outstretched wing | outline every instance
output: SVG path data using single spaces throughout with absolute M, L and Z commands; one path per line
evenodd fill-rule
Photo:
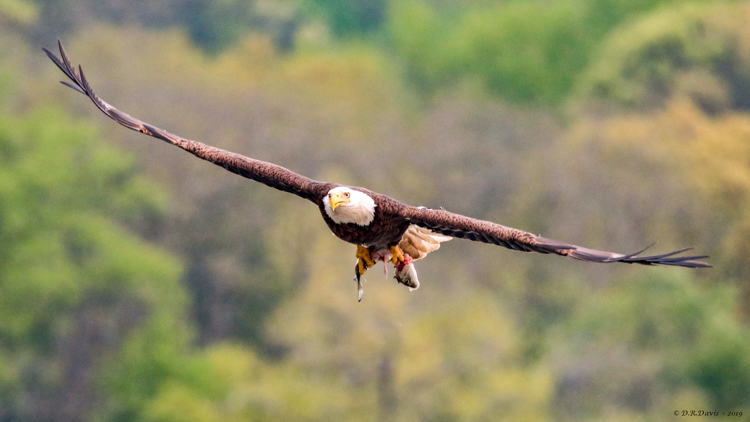
M 712 267 L 700 260 L 709 256 L 676 256 L 693 248 L 689 248 L 664 254 L 651 256 L 637 256 L 646 249 L 636 253 L 627 255 L 590 249 L 545 238 L 520 230 L 485 221 L 475 219 L 443 210 L 436 210 L 405 205 L 399 211 L 400 216 L 413 224 L 447 236 L 466 239 L 503 246 L 510 249 L 528 252 L 535 252 L 565 256 L 584 261 L 607 263 L 614 262 L 648 265 L 666 265 L 696 268 Z
M 70 62 L 59 39 L 58 41 L 61 58 L 58 58 L 46 48 L 42 49 L 48 56 L 72 82 L 60 81 L 65 85 L 89 97 L 98 108 L 106 115 L 125 127 L 162 140 L 168 143 L 179 147 L 202 159 L 209 161 L 232 172 L 280 190 L 294 194 L 316 203 L 319 197 L 330 188 L 331 184 L 318 182 L 298 174 L 275 164 L 253 159 L 204 144 L 199 142 L 188 140 L 141 121 L 129 115 L 118 110 L 96 96 L 79 66 L 77 72 Z

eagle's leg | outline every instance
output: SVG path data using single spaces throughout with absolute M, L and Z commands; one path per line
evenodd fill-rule
M 361 282 L 361 277 L 366 271 L 370 267 L 374 266 L 374 262 L 370 254 L 369 248 L 361 245 L 357 245 L 357 249 L 356 256 L 358 259 L 357 264 L 355 267 L 355 281 L 357 282 L 358 294 L 358 301 L 361 301 L 363 296 L 363 290 Z
M 357 250 L 355 255 L 358 259 L 358 274 L 361 275 L 365 273 L 367 269 L 375 265 L 375 264 L 371 257 L 369 248 L 361 245 L 357 245 Z
M 398 245 L 391 245 L 390 247 L 389 245 L 389 250 L 392 255 L 391 263 L 398 265 L 399 263 L 403 263 L 405 259 L 403 253 Z

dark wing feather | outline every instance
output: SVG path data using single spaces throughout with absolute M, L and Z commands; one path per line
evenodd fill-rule
M 198 157 L 211 162 L 232 172 L 280 190 L 294 194 L 317 203 L 318 198 L 329 189 L 330 184 L 318 182 L 293 172 L 283 167 L 270 163 L 253 159 L 204 144 L 199 142 L 188 140 L 141 121 L 129 115 L 118 110 L 99 98 L 93 91 L 80 66 L 77 73 L 68 58 L 59 39 L 58 42 L 61 58 L 57 57 L 44 47 L 44 52 L 71 81 L 60 81 L 65 85 L 89 97 L 98 108 L 106 115 L 120 124 L 128 128 L 159 139 L 183 149 Z
M 404 205 L 399 211 L 400 215 L 409 222 L 444 235 L 503 246 L 510 249 L 528 252 L 535 252 L 565 256 L 584 261 L 607 263 L 618 262 L 647 265 L 666 265 L 696 268 L 712 267 L 700 260 L 709 256 L 675 256 L 691 249 L 689 248 L 660 255 L 648 256 L 639 256 L 645 249 L 636 253 L 626 255 L 590 249 L 545 238 L 520 230 L 500 225 L 492 222 L 479 220 L 441 210 L 413 207 Z

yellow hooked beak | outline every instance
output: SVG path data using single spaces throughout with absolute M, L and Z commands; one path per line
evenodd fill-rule
M 331 193 L 330 196 L 330 202 L 332 210 L 334 210 L 339 206 L 348 203 L 348 198 L 343 197 L 337 193 Z

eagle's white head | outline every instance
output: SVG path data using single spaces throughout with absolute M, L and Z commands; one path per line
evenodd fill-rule
M 358 225 L 365 226 L 371 224 L 374 219 L 376 205 L 373 199 L 365 193 L 346 187 L 339 187 L 331 189 L 323 200 L 326 214 L 337 224 L 353 223 Z

